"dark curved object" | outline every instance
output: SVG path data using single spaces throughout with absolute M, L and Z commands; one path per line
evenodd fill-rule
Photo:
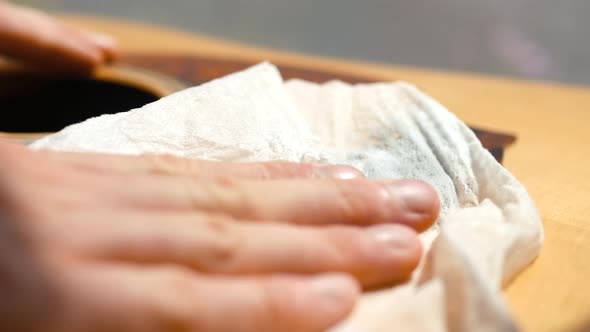
M 30 73 L 0 72 L 0 126 L 0 132 L 17 133 L 53 132 L 58 131 L 68 125 L 82 121 L 88 118 L 98 116 L 102 114 L 122 112 L 155 101 L 158 97 L 149 92 L 130 86 L 111 82 L 81 78 L 67 77 L 55 77 Z

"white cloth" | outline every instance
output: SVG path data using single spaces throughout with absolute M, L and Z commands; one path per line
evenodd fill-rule
M 517 329 L 501 297 L 501 287 L 525 267 L 538 255 L 543 239 L 543 228 L 537 211 L 524 187 L 485 150 L 468 127 L 434 100 L 407 83 L 384 83 L 351 85 L 340 82 L 330 82 L 322 85 L 296 80 L 284 82 L 275 66 L 265 63 L 194 88 L 179 92 L 139 109 L 113 115 L 104 115 L 66 128 L 60 132 L 35 142 L 31 147 L 73 151 L 84 151 L 132 154 L 149 153 L 169 153 L 192 158 L 243 161 L 287 160 L 294 161 L 320 161 L 349 164 L 359 168 L 370 178 L 412 178 L 427 181 L 437 189 L 442 202 L 442 211 L 437 223 L 421 236 L 427 252 L 411 281 L 401 286 L 365 294 L 351 317 L 333 330 L 342 332 L 361 331 L 509 331 Z

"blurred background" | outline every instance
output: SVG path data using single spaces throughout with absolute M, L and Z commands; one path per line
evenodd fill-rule
M 574 83 L 590 84 L 590 20 L 585 19 L 590 13 L 590 0 L 124 0 L 29 0 L 16 2 L 51 11 L 63 11 L 119 17 L 180 28 L 232 40 L 275 48 L 322 55 L 415 66 L 486 73 L 523 78 L 564 81 Z

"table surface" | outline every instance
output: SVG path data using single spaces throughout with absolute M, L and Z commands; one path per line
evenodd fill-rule
M 587 154 L 590 150 L 586 145 L 590 142 L 590 88 L 538 82 L 517 81 L 502 78 L 342 60 L 297 54 L 232 43 L 196 34 L 160 27 L 101 18 L 68 15 L 63 17 L 73 24 L 114 35 L 119 41 L 124 52 L 141 52 L 171 55 L 198 55 L 252 61 L 268 60 L 277 64 L 290 65 L 386 81 L 401 80 L 412 82 L 442 103 L 463 120 L 475 126 L 514 133 L 518 138 L 516 144 L 509 148 L 505 156 L 505 166 L 526 186 L 539 208 L 546 232 L 546 242 L 539 258 L 505 289 L 505 296 L 516 319 L 525 331 L 590 331 L 590 284 L 587 280 L 590 273 L 590 159 Z

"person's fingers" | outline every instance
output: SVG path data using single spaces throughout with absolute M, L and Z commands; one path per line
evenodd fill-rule
M 95 45 L 99 47 L 102 52 L 104 62 L 110 62 L 114 60 L 119 57 L 119 52 L 118 45 L 115 39 L 108 35 L 98 33 L 83 31 L 79 31 L 88 37 Z
M 424 230 L 436 219 L 439 209 L 438 194 L 428 185 L 419 181 L 403 180 L 381 181 L 377 182 L 364 179 L 338 180 L 316 179 L 272 180 L 264 181 L 236 180 L 234 176 L 205 179 L 191 175 L 155 175 L 149 172 L 136 175 L 132 172 L 120 174 L 109 174 L 99 177 L 87 175 L 88 181 L 75 180 L 93 185 L 93 192 L 100 196 L 103 203 L 132 210 L 159 211 L 165 210 L 178 212 L 185 211 L 219 213 L 246 220 L 287 222 L 305 224 L 326 224 L 343 223 L 364 225 L 393 222 L 405 224 L 417 230 Z M 70 177 L 74 178 L 79 172 L 72 172 Z
M 51 151 L 39 151 L 46 157 L 57 161 L 66 163 L 68 166 L 87 171 L 93 171 L 101 173 L 138 174 L 178 175 L 196 177 L 232 177 L 256 180 L 262 180 L 288 178 L 328 178 L 343 179 L 364 178 L 363 174 L 353 167 L 342 165 L 337 165 L 298 163 L 277 161 L 273 162 L 264 162 L 246 163 L 207 161 L 184 158 L 168 155 L 149 154 L 138 156 L 113 155 L 107 154 L 62 152 L 58 153 Z
M 98 38 L 89 36 L 56 20 L 49 16 L 31 9 L 7 3 L 0 3 L 0 37 L 3 41 L 0 45 L 0 53 L 21 60 L 30 62 L 50 71 L 65 71 L 75 73 L 87 73 L 100 63 L 113 57 L 115 53 L 116 46 Z
M 236 278 L 208 277 L 173 267 L 149 268 L 111 267 L 76 275 L 74 280 L 69 281 L 65 316 L 67 320 L 57 327 L 65 331 L 103 332 L 108 331 L 131 332 L 159 331 L 214 332 L 272 332 L 276 331 L 291 332 L 317 332 L 326 330 L 347 316 L 352 310 L 359 295 L 359 287 L 353 279 L 345 275 L 336 274 L 320 275 L 315 277 L 277 276 L 250 278 Z
M 274 223 L 241 223 L 218 216 L 190 214 L 174 215 L 160 213 L 149 215 L 122 215 L 112 219 L 103 218 L 99 214 L 82 223 L 77 220 L 62 226 L 69 230 L 68 239 L 64 240 L 75 251 L 97 258 L 147 264 L 180 264 L 202 272 L 221 274 L 260 274 L 281 272 L 304 274 L 327 272 L 344 272 L 352 274 L 365 286 L 399 282 L 407 279 L 418 264 L 421 254 L 421 244 L 415 231 L 402 225 L 380 225 L 367 228 L 345 226 L 311 227 Z
M 0 52 L 12 57 L 38 64 L 46 63 L 61 67 L 69 63 L 71 69 L 77 71 L 85 71 L 99 63 L 101 59 L 100 49 L 84 38 L 79 38 L 49 17 L 39 12 L 26 8 L 6 3 L 0 6 L 0 15 L 3 19 L 0 25 L 0 33 L 3 40 Z
M 410 180 L 371 181 L 364 179 L 338 180 L 319 179 L 315 180 L 304 179 L 257 181 L 242 181 L 229 178 L 213 179 L 205 181 L 183 176 L 127 176 L 124 184 L 113 198 L 125 204 L 143 209 L 180 211 L 189 210 L 224 214 L 241 219 L 261 221 L 277 221 L 312 225 L 342 223 L 348 224 L 365 225 L 391 222 L 405 224 L 419 231 L 428 228 L 437 217 L 439 210 L 438 194 L 425 182 Z M 120 180 L 114 179 L 114 183 L 120 185 Z

